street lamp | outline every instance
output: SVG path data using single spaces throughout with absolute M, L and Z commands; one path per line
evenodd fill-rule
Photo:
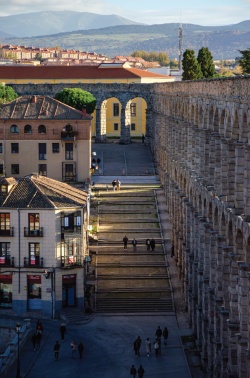
M 20 358 L 19 343 L 19 337 L 21 328 L 21 324 L 19 323 L 17 323 L 16 326 L 16 330 L 18 337 L 18 348 L 17 363 L 17 371 L 16 378 L 21 378 L 20 371 Z

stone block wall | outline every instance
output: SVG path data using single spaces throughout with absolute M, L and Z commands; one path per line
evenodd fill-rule
M 166 201 L 172 222 L 173 238 L 175 249 L 175 256 L 180 278 L 183 282 L 190 325 L 196 338 L 205 371 L 209 377 L 231 377 L 246 378 L 250 376 L 250 253 L 250 136 L 250 76 L 240 78 L 208 80 L 162 84 L 154 85 L 152 100 L 151 147 L 157 163 L 159 173 L 166 197 Z

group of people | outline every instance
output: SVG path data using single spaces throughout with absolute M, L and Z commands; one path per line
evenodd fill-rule
M 117 179 L 112 181 L 113 191 L 117 190 L 118 192 L 120 190 L 121 186 L 121 181 Z
M 140 366 L 137 371 L 134 365 L 132 365 L 130 369 L 130 375 L 134 378 L 135 378 L 138 371 L 138 376 L 139 378 L 143 378 L 145 370 L 144 369 L 141 364 Z
M 80 360 L 81 359 L 82 359 L 84 348 L 82 341 L 79 342 L 78 347 L 75 340 L 72 340 L 70 344 L 71 352 L 71 358 L 74 359 L 76 358 L 77 349 L 78 351 Z M 61 342 L 63 343 L 65 339 L 65 335 L 67 331 L 67 329 L 65 323 L 61 323 L 59 330 L 60 332 L 61 338 Z M 58 339 L 54 345 L 54 348 L 53 348 L 55 360 L 58 360 L 59 356 L 59 351 L 61 346 L 59 342 L 58 343 Z
M 153 238 L 151 239 L 148 238 L 146 241 L 147 250 L 149 251 L 151 247 L 151 250 L 154 251 L 156 243 L 154 239 Z M 124 249 L 125 250 L 127 250 L 128 242 L 129 241 L 127 236 L 125 235 L 123 239 Z M 131 243 L 132 243 L 134 253 L 137 249 L 137 240 L 134 238 Z
M 155 339 L 153 345 L 155 353 L 155 357 L 162 353 L 161 352 L 161 346 L 162 336 L 163 338 L 164 345 L 167 345 L 168 335 L 168 328 L 166 327 L 162 330 L 160 326 L 158 326 L 155 333 Z M 140 350 L 142 342 L 142 340 L 140 336 L 138 336 L 135 340 L 133 346 L 134 352 L 136 357 L 140 356 Z M 149 337 L 145 340 L 145 345 L 147 357 L 149 357 L 151 353 L 151 342 L 149 338 Z

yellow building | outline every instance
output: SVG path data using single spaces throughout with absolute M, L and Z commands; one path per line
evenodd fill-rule
M 96 84 L 100 83 L 105 84 L 112 84 L 116 83 L 127 84 L 137 83 L 142 84 L 170 82 L 175 81 L 174 77 L 158 74 L 135 68 L 131 68 L 128 63 L 104 63 L 97 65 L 52 66 L 39 66 L 35 67 L 13 66 L 0 67 L 0 82 L 7 84 L 58 84 L 62 83 L 67 84 Z M 113 136 L 118 138 L 121 133 L 121 103 L 115 98 L 109 98 L 106 102 L 106 119 L 107 137 Z M 130 131 L 132 137 L 141 136 L 145 131 L 147 105 L 143 99 L 138 97 L 132 100 L 131 107 L 131 126 Z M 94 112 L 92 123 L 92 135 L 96 136 L 96 115 Z

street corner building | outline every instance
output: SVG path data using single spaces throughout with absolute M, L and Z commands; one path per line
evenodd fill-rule
M 92 116 L 86 114 L 86 110 L 80 111 L 62 103 L 49 96 L 37 95 L 21 96 L 9 103 L 5 104 L 0 107 L 0 175 L 7 177 L 12 176 L 16 178 L 20 178 L 35 172 L 40 175 L 47 176 L 59 181 L 68 182 L 89 182 L 90 178 L 91 134 L 91 124 Z
M 36 175 L 31 175 L 17 180 L 12 177 L 0 179 L 0 309 L 10 310 L 19 315 L 38 310 L 44 316 L 58 317 L 64 307 L 77 307 L 83 310 L 84 306 L 84 267 L 87 253 L 88 195 L 85 191 L 47 177 Z

